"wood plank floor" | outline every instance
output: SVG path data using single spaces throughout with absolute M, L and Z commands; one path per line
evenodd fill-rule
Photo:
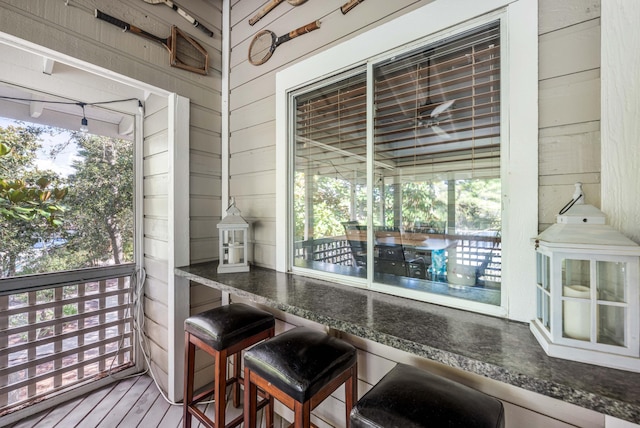
M 167 402 L 160 393 L 156 385 L 148 375 L 144 375 L 123 380 L 102 388 L 88 395 L 72 400 L 54 408 L 37 414 L 12 425 L 11 428 L 70 428 L 74 427 L 83 428 L 132 428 L 136 427 L 147 428 L 178 428 L 183 426 L 182 405 L 172 405 Z M 226 414 L 227 422 L 241 414 L 241 409 L 234 408 L 232 404 L 228 404 Z M 213 413 L 213 405 L 204 405 L 206 414 L 211 417 Z M 280 427 L 284 423 L 276 416 L 276 427 Z M 198 428 L 202 427 L 194 418 L 192 426 Z M 263 420 L 260 426 L 264 426 Z

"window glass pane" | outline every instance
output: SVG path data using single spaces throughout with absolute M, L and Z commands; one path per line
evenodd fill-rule
M 625 346 L 625 331 L 627 308 L 623 307 L 606 305 L 598 305 L 598 343 L 607 344 L 617 346 Z
M 368 261 L 373 261 L 373 277 L 369 281 L 422 292 L 436 293 L 499 306 L 501 302 L 501 205 L 500 24 L 494 22 L 373 64 L 372 81 L 366 82 L 366 72 L 354 72 L 331 78 L 299 91 L 291 98 L 294 171 L 292 183 L 293 194 L 294 266 L 366 278 Z M 367 212 L 367 178 L 371 181 L 372 212 Z M 368 106 L 373 113 L 373 122 L 367 123 Z M 367 170 L 367 158 L 372 157 L 371 170 Z M 367 131 L 372 131 L 373 141 L 367 141 Z M 374 97 L 367 101 L 367 87 Z
M 627 267 L 625 262 L 615 262 L 597 261 L 596 266 L 597 286 L 599 299 L 614 302 L 626 302 L 625 291 L 626 275 Z
M 571 295 L 573 290 L 589 293 L 591 281 L 590 280 L 590 261 L 588 260 L 562 259 L 562 274 L 563 294 L 565 296 Z
M 536 298 L 537 306 L 537 319 L 540 321 L 547 331 L 550 331 L 550 321 L 551 316 L 550 309 L 550 296 L 547 292 L 540 288 L 537 288 L 537 300 Z
M 550 257 L 544 254 L 537 252 L 536 255 L 537 277 L 537 282 L 544 290 L 549 291 L 550 289 Z
M 374 67 L 374 178 L 373 223 L 376 227 L 375 233 L 376 281 L 396 286 L 449 295 L 496 305 L 500 305 L 501 266 L 500 97 L 500 31 L 498 22 L 391 58 Z
M 367 205 L 366 194 L 366 74 L 359 73 L 298 96 L 294 100 L 295 108 L 294 133 L 295 137 L 294 212 L 295 243 L 294 265 L 360 277 L 366 276 L 367 245 L 366 238 Z
M 0 178 L 3 184 L 0 200 L 0 212 L 1 232 L 0 257 L 2 277 L 8 277 L 62 271 L 133 262 L 133 157 L 133 141 L 124 140 L 0 118 L 0 143 L 11 150 L 0 157 Z

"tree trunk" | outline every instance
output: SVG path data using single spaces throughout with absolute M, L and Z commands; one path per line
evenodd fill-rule
M 123 257 L 123 252 L 122 237 L 119 229 L 115 220 L 113 219 L 107 219 L 107 228 L 111 244 L 114 262 L 114 264 L 121 264 Z

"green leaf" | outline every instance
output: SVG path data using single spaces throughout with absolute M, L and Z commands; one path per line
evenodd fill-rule
M 20 190 L 12 189 L 11 189 L 8 194 L 8 198 L 11 202 L 16 203 L 18 203 L 24 200 L 26 196 L 25 193 Z
M 68 193 L 68 188 L 63 188 L 61 189 L 55 188 L 53 191 L 54 198 L 59 201 L 60 200 L 64 199 L 64 198 Z
M 45 189 L 51 182 L 48 177 L 40 177 L 36 182 L 36 183 L 41 189 Z

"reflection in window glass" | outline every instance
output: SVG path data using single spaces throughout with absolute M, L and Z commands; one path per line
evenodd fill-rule
M 360 69 L 304 89 L 292 97 L 295 171 L 293 176 L 295 241 L 294 266 L 362 277 L 374 272 L 368 283 L 441 294 L 496 305 L 501 305 L 501 114 L 501 54 L 499 21 L 372 63 L 371 82 Z M 371 184 L 371 211 L 367 212 L 367 178 Z M 372 112 L 372 122 L 367 121 L 367 111 Z
M 366 97 L 365 74 L 361 73 L 295 98 L 295 145 L 294 206 L 295 250 L 294 265 L 358 276 L 366 276 L 366 230 L 359 229 L 358 225 L 366 225 Z

